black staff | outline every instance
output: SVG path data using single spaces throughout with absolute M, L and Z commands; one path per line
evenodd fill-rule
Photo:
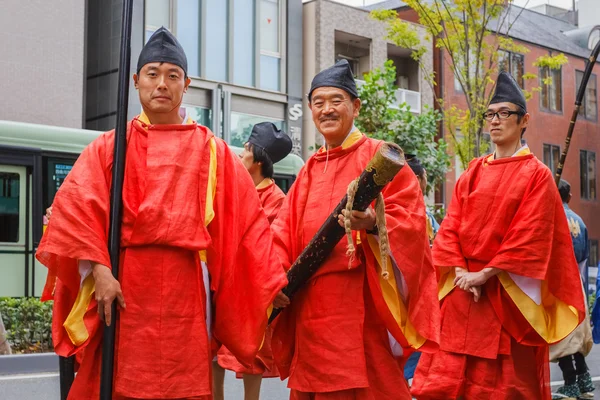
M 120 248 L 122 209 L 122 190 L 124 178 L 126 147 L 127 113 L 129 86 L 131 43 L 131 33 L 133 0 L 124 0 L 122 17 L 120 59 L 118 82 L 118 92 L 114 154 L 112 172 L 112 182 L 110 198 L 110 221 L 108 246 L 113 276 L 118 280 L 119 275 Z M 114 355 L 115 330 L 117 318 L 116 300 L 112 301 L 111 308 L 112 322 L 110 326 L 105 326 L 104 331 L 102 350 L 102 359 L 100 389 L 100 400 L 111 400 L 113 389 Z
M 347 194 L 336 207 L 293 264 L 287 274 L 288 284 L 283 290 L 284 294 L 291 299 L 319 268 L 345 234 L 345 230 L 338 223 L 338 215 L 345 209 L 348 202 Z M 403 151 L 397 145 L 385 143 L 374 156 L 358 179 L 354 195 L 352 210 L 364 211 L 377 197 L 386 184 L 390 182 L 405 164 Z M 283 309 L 274 309 L 269 319 L 270 324 Z
M 586 67 L 581 84 L 578 90 L 575 103 L 575 108 L 572 115 L 567 135 L 565 141 L 565 147 L 562 153 L 555 175 L 555 182 L 557 186 L 559 184 L 568 152 L 576 121 L 578 117 L 587 85 L 593 69 L 600 52 L 600 42 L 598 42 L 592 52 L 588 60 L 586 60 Z

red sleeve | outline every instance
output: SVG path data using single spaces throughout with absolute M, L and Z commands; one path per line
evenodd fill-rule
M 36 258 L 49 269 L 49 274 L 57 277 L 53 310 L 53 337 L 56 353 L 63 356 L 68 356 L 78 351 L 68 337 L 63 325 L 75 302 L 80 288 L 80 276 L 78 268 L 78 260 L 89 260 L 110 266 L 110 259 L 107 246 L 109 215 L 109 201 L 110 171 L 112 162 L 113 132 L 99 137 L 84 150 L 56 194 L 53 204 L 53 213 L 36 254 Z M 92 317 L 85 319 L 90 333 L 96 330 L 100 322 L 93 309 L 89 313 Z
M 310 160 L 301 169 L 296 180 L 288 192 L 285 198 L 277 216 L 271 227 L 274 238 L 274 251 L 278 256 L 286 271 L 290 268 L 292 264 L 303 249 L 297 235 L 298 223 L 302 218 L 301 212 L 305 212 L 306 192 L 308 186 L 307 177 L 307 166 Z
M 268 221 L 261 207 L 257 193 L 250 176 L 239 160 L 222 140 L 217 140 L 217 185 L 214 203 L 215 217 L 208 227 L 212 241 L 212 245 L 208 252 L 208 267 L 211 277 L 211 288 L 214 293 L 213 299 L 215 310 L 214 335 L 217 340 L 224 345 L 244 364 L 251 364 L 262 342 L 267 323 L 267 310 L 278 292 L 288 283 L 278 257 L 272 250 L 272 236 Z
M 435 270 L 432 263 L 429 241 L 426 230 L 426 220 L 425 205 L 418 181 L 410 168 L 404 166 L 392 182 L 386 186 L 382 192 L 385 201 L 386 223 L 388 234 L 391 254 L 406 283 L 408 290 L 405 303 L 408 309 L 408 318 L 419 334 L 427 340 L 426 344 L 422 347 L 422 351 L 434 351 L 438 346 L 439 340 L 440 314 L 439 303 L 437 299 L 437 282 Z M 397 340 L 402 341 L 402 333 L 398 332 L 397 324 L 391 317 L 381 294 L 381 289 L 373 278 L 374 268 L 371 264 L 372 257 L 367 256 L 367 265 L 371 291 L 374 295 L 375 304 L 387 327 Z M 363 246 L 366 252 L 370 253 L 370 246 Z
M 541 280 L 547 279 L 549 271 L 549 265 L 554 262 L 553 258 L 559 256 L 564 259 L 564 265 L 557 269 L 565 271 L 572 269 L 577 270 L 572 243 L 565 215 L 559 195 L 551 173 L 547 168 L 538 166 L 538 170 L 533 175 L 524 196 L 498 251 L 489 263 L 487 267 L 495 267 L 514 274 Z M 579 291 L 579 282 L 576 283 L 575 292 Z
M 433 262 L 436 267 L 460 267 L 467 269 L 466 261 L 464 257 L 460 244 L 459 235 L 460 224 L 462 212 L 462 194 L 467 191 L 469 172 L 467 170 L 459 179 L 455 186 L 451 202 L 434 241 L 433 248 Z

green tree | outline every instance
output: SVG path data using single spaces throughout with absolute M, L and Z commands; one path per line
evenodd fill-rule
M 359 87 L 359 94 L 362 104 L 359 116 L 355 121 L 357 127 L 366 134 L 375 138 L 395 143 L 401 146 L 405 153 L 416 154 L 427 171 L 428 175 L 428 191 L 438 183 L 442 181 L 450 164 L 450 159 L 447 153 L 445 140 L 436 140 L 439 122 L 442 116 L 437 110 L 425 107 L 420 114 L 412 113 L 408 105 L 395 106 L 397 89 L 394 83 L 396 79 L 396 69 L 389 59 L 385 64 L 383 69 L 375 69 L 364 76 L 365 84 Z
M 443 99 L 436 99 L 444 115 L 444 124 L 454 152 L 459 158 L 464 169 L 472 159 L 484 154 L 487 149 L 487 144 L 482 138 L 484 123 L 482 115 L 492 97 L 495 85 L 494 77 L 498 75 L 501 50 L 524 54 L 529 51 L 526 47 L 515 42 L 510 36 L 510 31 L 523 9 L 512 9 L 512 0 L 404 0 L 406 4 L 418 14 L 421 23 L 427 31 L 427 36 L 423 38 L 419 36 L 416 25 L 400 20 L 395 10 L 375 10 L 370 14 L 374 18 L 387 23 L 388 39 L 401 47 L 412 49 L 412 57 L 419 63 L 423 76 L 432 86 L 436 84 L 434 72 L 425 69 L 422 59 L 434 38 L 436 47 L 442 49 L 444 61 L 455 75 L 466 101 L 467 107 L 463 109 L 451 104 L 446 104 Z M 534 64 L 538 67 L 558 68 L 568 60 L 563 54 L 538 58 Z M 524 74 L 524 80 L 537 80 L 536 74 Z M 539 91 L 540 87 L 535 87 L 524 93 L 530 99 L 532 91 Z M 546 79 L 541 84 L 550 84 L 550 80 Z

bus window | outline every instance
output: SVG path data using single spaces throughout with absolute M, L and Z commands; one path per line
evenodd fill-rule
M 58 190 L 68 174 L 71 170 L 76 160 L 66 159 L 51 158 L 47 160 L 47 164 L 45 188 L 47 206 L 51 205 Z
M 20 191 L 21 187 L 20 176 L 18 173 L 0 171 L 0 242 L 13 243 L 19 242 L 19 231 Z
M 295 179 L 295 176 L 287 175 L 275 175 L 274 178 L 275 183 L 286 195 Z

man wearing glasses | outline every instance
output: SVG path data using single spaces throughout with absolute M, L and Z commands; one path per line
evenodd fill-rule
M 551 173 L 520 140 L 530 121 L 523 93 L 510 74 L 501 73 L 490 105 L 484 115 L 496 150 L 493 154 L 473 160 L 458 181 L 448 211 L 433 246 L 433 262 L 438 271 L 442 318 L 439 353 L 423 354 L 415 374 L 412 394 L 419 399 L 533 399 L 550 398 L 548 363 L 548 345 L 562 340 L 583 320 L 585 314 L 577 264 L 562 203 Z

